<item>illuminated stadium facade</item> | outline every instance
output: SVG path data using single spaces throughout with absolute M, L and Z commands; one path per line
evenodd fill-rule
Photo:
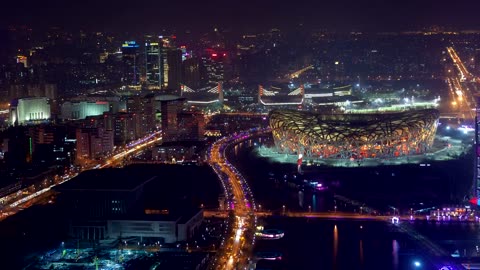
M 440 112 L 434 109 L 425 109 L 391 113 L 373 114 L 317 114 L 303 111 L 281 110 L 274 110 L 270 112 L 270 125 L 277 150 L 281 153 L 290 154 L 301 154 L 305 157 L 312 158 L 347 159 L 376 158 L 389 158 L 426 153 L 433 144 Z
M 199 89 L 195 90 L 181 83 L 181 96 L 187 99 L 187 104 L 199 105 L 223 104 L 224 100 L 222 83 L 218 83 L 213 86 L 209 86 Z

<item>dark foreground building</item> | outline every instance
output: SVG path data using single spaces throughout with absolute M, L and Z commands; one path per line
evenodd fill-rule
M 104 169 L 87 171 L 55 189 L 60 192 L 59 201 L 64 208 L 65 214 L 70 217 L 70 236 L 79 239 L 98 241 L 106 239 L 137 238 L 141 241 L 158 241 L 162 243 L 170 243 L 188 240 L 202 223 L 203 219 L 203 214 L 201 210 L 176 211 L 174 212 L 169 210 L 145 211 L 143 200 L 143 193 L 145 185 L 149 182 L 154 180 L 158 177 L 150 171 L 145 171 L 133 166 L 121 169 Z

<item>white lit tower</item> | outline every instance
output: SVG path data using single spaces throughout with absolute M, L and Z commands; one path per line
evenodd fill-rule
M 145 42 L 145 72 L 146 82 L 148 86 L 152 88 L 156 88 L 161 89 L 161 61 L 160 46 L 159 42 Z

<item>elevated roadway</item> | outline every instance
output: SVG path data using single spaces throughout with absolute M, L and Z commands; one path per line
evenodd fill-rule
M 27 187 L 12 194 L 8 195 L 1 199 L 8 203 L 0 210 L 0 221 L 10 216 L 14 215 L 25 208 L 44 202 L 44 200 L 38 197 L 44 198 L 50 195 L 52 188 L 70 180 L 80 173 L 75 171 L 70 171 L 63 175 L 56 177 L 55 180 L 45 185 L 43 185 L 39 188 L 31 187 Z M 120 166 L 123 164 L 123 159 L 128 156 L 137 154 L 153 144 L 160 141 L 162 139 L 160 131 L 159 132 L 153 133 L 126 146 L 126 148 L 109 157 L 105 157 L 96 164 L 91 164 L 81 170 L 97 169 Z

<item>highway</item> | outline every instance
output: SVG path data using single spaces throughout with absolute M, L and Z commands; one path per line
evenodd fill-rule
M 461 60 L 457 53 L 454 49 L 453 47 L 447 47 L 447 51 L 452 59 L 453 62 L 459 72 L 461 82 L 468 81 L 466 80 L 470 81 L 475 78 L 474 77 L 466 68 L 464 64 Z
M 447 47 L 447 51 L 456 68 L 455 70 L 448 70 L 447 75 L 447 82 L 450 92 L 451 103 L 453 110 L 458 112 L 461 118 L 468 119 L 474 119 L 475 115 L 474 111 L 476 107 L 476 98 L 475 98 L 477 86 L 475 82 L 475 77 L 469 72 L 453 47 Z
M 306 71 L 311 70 L 309 69 L 314 69 L 314 66 L 312 65 L 310 65 L 306 67 L 291 73 L 286 75 L 285 77 L 289 79 L 292 79 L 297 78 L 303 73 Z
M 42 185 L 37 187 L 33 186 L 27 187 L 21 190 L 0 199 L 7 202 L 7 203 L 1 211 L 0 209 L 0 221 L 8 217 L 13 215 L 26 208 L 44 201 L 38 196 L 46 197 L 50 193 L 52 188 L 63 183 L 68 181 L 78 175 L 80 173 L 73 170 L 71 170 L 66 172 L 63 176 L 58 176 L 52 181 L 46 182 Z M 81 169 L 81 171 L 85 170 L 121 166 L 123 159 L 129 155 L 136 154 L 162 139 L 160 130 L 158 131 L 131 143 L 116 153 L 102 160 L 98 161 L 98 163 L 94 165 L 90 165 Z
M 230 220 L 229 228 L 223 241 L 214 264 L 211 268 L 224 270 L 235 269 L 244 269 L 248 267 L 251 262 L 251 253 L 255 239 L 254 235 L 256 224 L 256 218 L 254 210 L 256 209 L 255 202 L 251 191 L 246 181 L 240 173 L 228 161 L 225 156 L 225 150 L 229 147 L 239 142 L 261 133 L 268 131 L 266 130 L 253 130 L 248 132 L 244 132 L 220 139 L 213 144 L 209 151 L 209 162 L 221 181 L 227 201 L 227 206 L 228 216 L 233 216 Z

